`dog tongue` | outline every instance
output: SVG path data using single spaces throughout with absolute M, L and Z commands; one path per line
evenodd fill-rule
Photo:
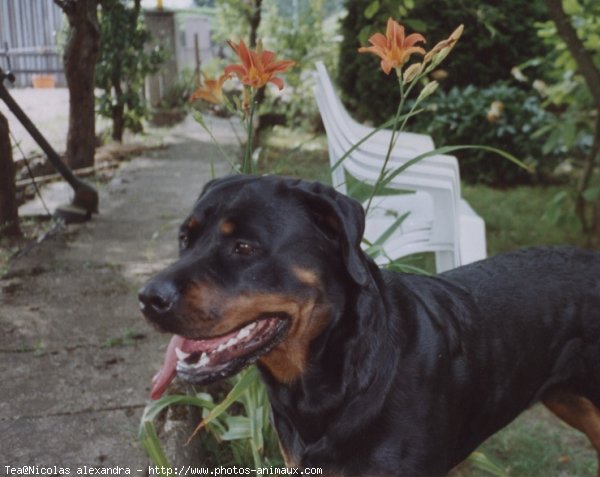
M 177 335 L 173 335 L 166 351 L 164 362 L 162 367 L 152 379 L 152 387 L 150 395 L 153 400 L 159 399 L 176 375 L 177 356 L 175 350 L 178 346 L 181 350 L 186 339 Z
M 196 340 L 188 339 L 178 335 L 173 335 L 167 349 L 162 367 L 152 379 L 151 399 L 159 399 L 166 389 L 176 376 L 176 370 L 178 359 L 176 349 L 177 348 L 184 352 L 191 353 L 200 353 L 217 348 L 219 344 L 227 342 L 237 331 L 215 338 Z

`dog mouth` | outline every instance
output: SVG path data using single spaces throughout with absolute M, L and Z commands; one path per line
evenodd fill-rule
M 152 381 L 151 399 L 159 399 L 173 379 L 177 376 L 189 383 L 200 385 L 208 384 L 232 376 L 245 367 L 253 363 L 261 356 L 267 353 L 281 342 L 290 324 L 290 320 L 285 315 L 272 315 L 258 318 L 232 331 L 217 337 L 202 339 L 191 339 L 177 335 L 173 336 L 167 349 L 163 365 Z

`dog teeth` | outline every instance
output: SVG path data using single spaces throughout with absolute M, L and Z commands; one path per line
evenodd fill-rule
M 217 347 L 216 352 L 220 352 L 227 348 L 227 346 L 223 343 L 221 344 Z
M 184 361 L 178 361 L 176 368 L 179 371 L 186 371 L 188 372 L 193 369 L 198 369 L 204 367 L 209 363 L 210 359 L 207 353 L 205 351 L 196 363 L 190 364 Z
M 236 338 L 232 338 L 228 340 L 226 344 L 225 342 L 225 346 L 228 347 L 232 346 L 238 343 L 238 339 Z
M 190 356 L 190 354 L 183 351 L 178 347 L 176 347 L 175 350 L 178 360 L 183 361 Z
M 246 329 L 250 331 L 251 331 L 257 326 L 257 322 L 254 322 L 252 323 L 246 327 L 244 328 Z
M 250 330 L 246 327 L 242 329 L 241 329 L 238 334 L 237 333 L 236 339 L 242 339 L 248 337 L 250 334 Z
M 194 366 L 196 368 L 202 367 L 206 365 L 210 360 L 209 356 L 204 351 L 201 356 L 199 360 Z

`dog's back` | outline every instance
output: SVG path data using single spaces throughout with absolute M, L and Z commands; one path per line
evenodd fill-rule
M 451 407 L 458 402 L 464 411 L 459 422 L 448 422 L 448 426 L 459 426 L 457 440 L 466 444 L 455 451 L 459 460 L 481 441 L 511 421 L 525 408 L 537 401 L 543 401 L 561 417 L 588 434 L 595 434 L 596 445 L 600 445 L 600 329 L 600 253 L 578 249 L 542 247 L 505 254 L 450 271 L 434 278 L 394 275 L 391 279 L 397 289 L 408 288 L 427 309 L 426 313 L 412 314 L 420 320 L 413 328 L 421 331 L 413 337 L 418 341 L 417 349 L 437 339 L 439 360 L 445 359 L 444 352 L 450 354 L 451 365 L 446 368 L 451 375 L 443 397 Z M 590 432 L 573 422 L 571 415 L 583 413 L 586 420 L 595 424 Z M 424 385 L 425 392 L 433 395 L 440 391 Z M 406 330 L 406 314 L 402 318 Z

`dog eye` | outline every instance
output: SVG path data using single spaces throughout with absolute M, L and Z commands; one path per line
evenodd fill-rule
M 256 250 L 253 246 L 248 243 L 244 242 L 237 242 L 234 247 L 233 249 L 233 253 L 239 255 L 249 256 L 253 254 Z

